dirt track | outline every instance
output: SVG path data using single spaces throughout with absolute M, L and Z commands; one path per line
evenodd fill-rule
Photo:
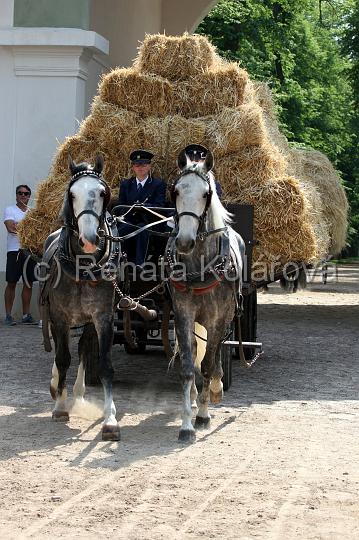
M 122 442 L 104 444 L 100 439 L 99 401 L 103 398 L 99 388 L 89 388 L 87 395 L 92 402 L 73 416 L 68 425 L 51 422 L 51 400 L 48 390 L 52 357 L 42 351 L 40 330 L 35 327 L 1 328 L 0 375 L 0 538 L 83 538 L 168 539 L 218 538 L 242 540 L 256 539 L 359 539 L 359 464 L 359 370 L 359 267 L 349 266 L 340 270 L 338 283 L 321 284 L 317 281 L 304 292 L 294 295 L 283 294 L 277 286 L 271 286 L 268 293 L 259 295 L 259 339 L 264 342 L 265 356 L 248 372 L 234 365 L 234 384 L 220 406 L 212 407 L 212 425 L 207 432 L 199 432 L 195 445 L 181 446 L 176 442 L 179 425 L 180 395 L 176 374 L 166 375 L 166 359 L 157 352 L 140 357 L 128 357 L 118 346 L 113 350 L 116 370 L 115 399 L 122 432 Z M 75 380 L 72 368 L 68 382 Z

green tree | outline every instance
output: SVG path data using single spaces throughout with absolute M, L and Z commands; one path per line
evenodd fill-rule
M 358 10 L 359 0 L 262 0 L 221 0 L 199 26 L 198 31 L 208 35 L 223 56 L 231 60 L 239 61 L 248 71 L 252 78 L 269 82 L 275 94 L 282 130 L 293 144 L 300 143 L 324 152 L 342 172 L 348 187 L 352 206 L 351 239 L 354 244 L 358 229 L 355 206 L 357 187 L 356 173 L 358 162 L 357 149 L 358 119 L 353 98 L 359 104 L 359 64 L 358 35 L 359 23 Z M 346 50 L 340 45 L 343 40 Z

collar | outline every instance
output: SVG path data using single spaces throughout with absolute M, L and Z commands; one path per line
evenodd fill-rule
M 142 180 L 139 180 L 136 176 L 136 185 L 139 186 L 137 185 L 141 184 L 143 188 L 145 184 L 149 177 L 147 174 L 146 178 L 141 181 Z

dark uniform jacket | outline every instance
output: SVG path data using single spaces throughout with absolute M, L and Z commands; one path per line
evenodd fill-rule
M 141 203 L 148 207 L 155 206 L 162 207 L 166 206 L 166 184 L 161 180 L 150 176 L 146 181 L 140 195 L 138 194 L 136 177 L 131 177 L 133 178 L 123 180 L 120 185 L 119 199 L 118 204 L 121 205 L 132 205 L 137 202 Z

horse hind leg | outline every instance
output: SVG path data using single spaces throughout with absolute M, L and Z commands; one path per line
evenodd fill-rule
M 94 326 L 87 324 L 84 328 L 83 332 L 79 340 L 78 347 L 79 365 L 76 380 L 74 384 L 73 391 L 74 399 L 83 401 L 85 393 L 85 373 L 87 365 L 87 357 L 93 344 L 93 339 L 97 339 L 97 335 Z
M 210 381 L 208 377 L 203 376 L 203 383 L 202 390 L 198 398 L 199 405 L 195 421 L 195 428 L 198 429 L 207 428 L 210 424 L 210 420 L 211 418 L 208 410 L 209 400 L 209 391 Z
M 58 384 L 59 379 L 59 375 L 55 360 L 54 360 L 52 368 L 52 377 L 50 383 L 50 393 L 53 400 L 55 401 L 56 399 Z
M 196 409 L 198 408 L 197 404 L 198 392 L 195 380 L 195 377 L 192 382 L 192 384 L 190 392 L 191 407 L 192 409 Z
M 75 400 L 79 400 L 83 401 L 84 400 L 85 388 L 85 371 L 83 361 L 81 360 L 78 368 L 77 375 L 73 388 L 73 395 Z
M 219 353 L 219 348 L 221 345 L 220 343 L 216 349 L 216 353 L 213 360 L 214 366 L 214 370 L 211 379 L 209 389 L 210 387 L 210 402 L 213 404 L 218 404 L 222 401 L 224 393 L 223 390 L 223 382 L 222 384 L 223 370 L 222 365 Z

